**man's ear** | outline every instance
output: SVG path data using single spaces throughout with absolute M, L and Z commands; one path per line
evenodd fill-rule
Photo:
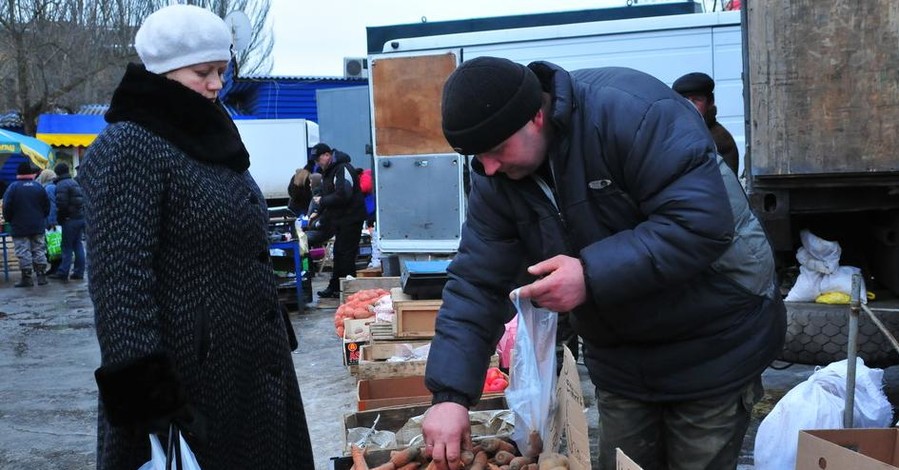
M 541 107 L 530 121 L 536 126 L 538 130 L 542 129 L 546 120 L 545 118 L 546 114 L 543 107 Z

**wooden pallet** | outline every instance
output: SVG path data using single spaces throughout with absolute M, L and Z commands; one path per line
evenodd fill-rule
M 13 240 L 11 236 L 7 236 L 0 239 L 0 243 L 1 243 L 6 247 L 7 259 L 7 264 L 8 270 L 11 276 L 14 273 L 19 271 L 19 263 L 18 259 L 15 254 Z M 2 257 L 2 251 L 0 251 L 0 257 Z

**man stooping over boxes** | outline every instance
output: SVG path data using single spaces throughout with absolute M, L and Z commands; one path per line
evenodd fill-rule
M 584 339 L 585 362 L 595 386 L 599 411 L 600 469 L 614 469 L 615 447 L 619 447 L 645 469 L 734 469 L 753 405 L 762 396 L 761 374 L 783 345 L 786 312 L 776 287 L 772 250 L 735 176 L 716 155 L 715 146 L 703 122 L 690 103 L 650 75 L 624 68 L 602 68 L 569 72 L 544 61 L 524 66 L 504 59 L 481 57 L 463 63 L 447 80 L 442 94 L 443 135 L 458 153 L 475 156 L 467 219 L 457 254 L 452 261 L 428 361 L 426 382 L 435 397 L 422 426 L 428 451 L 441 468 L 459 468 L 460 449 L 471 445 L 468 408 L 478 401 L 489 358 L 511 317 L 508 294 L 522 278 L 530 278 L 519 294 L 548 309 L 568 314 L 577 334 Z

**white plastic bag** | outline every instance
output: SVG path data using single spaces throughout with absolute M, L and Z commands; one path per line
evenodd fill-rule
M 535 307 L 529 299 L 520 302 L 518 288 L 511 294 L 518 314 L 518 324 L 510 370 L 510 383 L 505 392 L 506 402 L 515 415 L 515 422 L 512 437 L 520 449 L 527 449 L 530 431 L 536 431 L 545 444 L 549 434 L 551 419 L 555 407 L 556 369 L 556 357 L 555 348 L 558 313 Z
M 795 466 L 799 431 L 807 429 L 842 429 L 846 392 L 847 360 L 842 360 L 818 369 L 805 381 L 797 385 L 781 398 L 772 410 L 762 421 L 757 432 L 754 451 L 754 470 L 793 470 Z M 856 387 L 854 399 L 853 428 L 880 428 L 889 426 L 892 418 L 892 408 L 883 390 L 883 370 L 866 367 L 861 358 L 857 358 L 856 369 Z
M 807 229 L 800 230 L 800 238 L 802 246 L 797 253 L 797 260 L 802 264 L 817 272 L 824 274 L 829 274 L 834 272 L 838 268 L 841 255 L 841 248 L 838 242 L 825 240 L 813 234 Z
M 823 293 L 838 292 L 851 295 L 851 281 L 852 275 L 861 272 L 859 268 L 839 265 L 841 250 L 839 243 L 822 239 L 814 235 L 809 230 L 805 229 L 800 232 L 802 247 L 798 249 L 796 257 L 800 264 L 800 273 L 795 283 L 784 300 L 788 302 L 813 302 Z M 861 285 L 861 302 L 867 303 L 864 283 Z
M 170 425 L 169 432 L 168 455 L 172 455 L 172 462 L 167 461 L 167 454 L 157 436 L 151 433 L 149 436 L 151 447 L 151 460 L 142 465 L 138 470 L 201 470 L 194 454 L 176 426 Z M 180 454 L 180 460 L 175 454 Z M 173 438 L 177 435 L 177 441 Z

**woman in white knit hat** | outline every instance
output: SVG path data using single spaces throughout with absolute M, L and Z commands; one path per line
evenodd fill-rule
M 109 124 L 90 147 L 78 172 L 86 200 L 90 292 L 94 305 L 101 360 L 96 376 L 100 393 L 97 468 L 135 470 L 150 458 L 148 432 L 165 433 L 172 422 L 182 430 L 203 469 L 312 469 L 314 465 L 303 405 L 290 351 L 297 345 L 286 312 L 279 305 L 267 234 L 268 211 L 259 188 L 248 172 L 249 158 L 235 126 L 216 98 L 231 57 L 232 35 L 224 22 L 205 8 L 174 4 L 150 15 L 137 32 L 134 44 L 143 65 L 129 64 L 105 117 Z

